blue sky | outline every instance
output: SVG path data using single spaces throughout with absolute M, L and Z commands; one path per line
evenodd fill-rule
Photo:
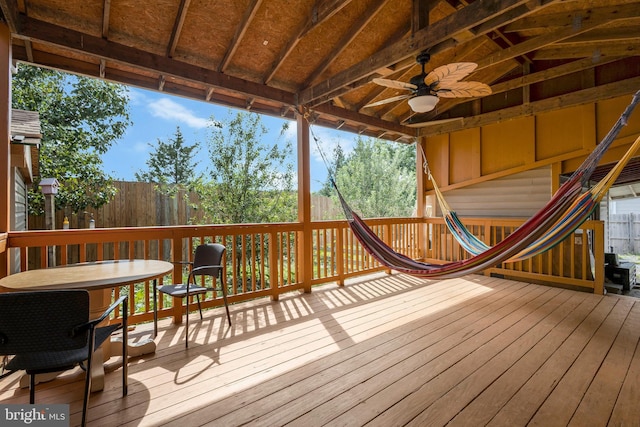
M 124 135 L 103 157 L 104 169 L 118 180 L 135 181 L 134 173 L 141 170 L 146 170 L 146 162 L 152 149 L 148 143 L 156 144 L 158 139 L 165 141 L 174 136 L 178 125 L 187 144 L 197 143 L 201 146 L 196 159 L 199 163 L 199 169 L 203 170 L 208 164 L 208 157 L 206 141 L 207 133 L 207 123 L 211 117 L 221 121 L 228 117 L 229 111 L 235 114 L 235 110 L 205 102 L 192 100 L 162 93 L 133 88 L 129 88 L 130 104 L 130 116 L 133 122 Z M 322 149 L 326 155 L 331 155 L 334 146 L 340 143 L 345 153 L 349 153 L 355 143 L 356 135 L 315 126 L 313 131 L 322 143 Z M 327 170 L 312 139 L 311 178 L 312 191 L 318 191 L 326 179 Z M 262 115 L 262 122 L 269 130 L 266 142 L 270 144 L 277 140 L 283 123 L 283 119 Z M 295 151 L 296 131 L 296 123 L 292 120 L 285 138 L 291 141 Z M 292 162 L 296 166 L 296 155 L 294 151 Z

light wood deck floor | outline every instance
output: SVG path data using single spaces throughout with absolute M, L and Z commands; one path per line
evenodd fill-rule
M 310 294 L 293 293 L 274 303 L 266 299 L 232 306 L 233 327 L 228 329 L 222 309 L 209 311 L 202 322 L 193 312 L 189 350 L 184 349 L 184 329 L 163 321 L 156 354 L 130 360 L 129 395 L 122 399 L 119 368 L 107 373 L 105 390 L 91 395 L 89 414 L 90 425 L 99 426 L 282 426 L 391 426 L 402 425 L 425 426 L 530 426 L 640 426 L 640 300 L 628 297 L 596 295 L 475 275 L 443 281 L 425 281 L 402 275 L 378 275 L 352 282 L 341 288 L 334 285 L 317 288 Z M 82 373 L 73 373 L 37 387 L 36 403 L 71 403 L 72 425 L 78 422 L 82 396 Z M 0 381 L 0 403 L 28 403 L 28 390 L 17 388 L 17 373 Z M 151 328 L 142 324 L 132 335 L 144 337 Z

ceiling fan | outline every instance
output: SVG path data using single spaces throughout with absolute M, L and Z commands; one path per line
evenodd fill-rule
M 423 113 L 433 110 L 441 97 L 448 98 L 473 97 L 485 96 L 492 93 L 491 88 L 482 82 L 467 81 L 463 82 L 459 81 L 475 70 L 477 64 L 469 62 L 452 63 L 438 67 L 428 73 L 425 72 L 425 65 L 430 59 L 430 54 L 423 52 L 417 56 L 416 60 L 422 67 L 421 74 L 412 77 L 409 83 L 400 81 L 374 77 L 373 82 L 382 86 L 410 91 L 411 93 L 400 95 L 365 105 L 363 108 L 372 107 L 407 99 L 412 110 L 417 113 Z

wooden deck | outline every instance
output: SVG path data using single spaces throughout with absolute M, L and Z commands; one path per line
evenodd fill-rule
M 481 276 L 439 281 L 425 281 L 402 275 L 379 275 L 338 287 L 333 285 L 315 288 L 312 294 L 291 294 L 274 303 L 266 299 L 232 306 L 233 329 L 226 328 L 223 311 L 208 311 L 203 322 L 193 313 L 191 348 L 184 350 L 184 329 L 163 322 L 156 354 L 130 361 L 129 396 L 121 398 L 119 369 L 107 374 L 105 391 L 92 394 L 89 412 L 91 426 L 235 426 L 242 425 L 273 426 L 440 425 L 545 426 L 640 426 L 640 300 L 628 297 L 596 295 Z M 37 403 L 71 403 L 72 425 L 78 422 L 82 395 L 81 374 L 76 373 L 38 386 L 36 398 Z M 0 403 L 28 403 L 28 390 L 16 388 L 17 373 L 0 381 Z M 144 337 L 151 328 L 142 324 L 132 335 Z

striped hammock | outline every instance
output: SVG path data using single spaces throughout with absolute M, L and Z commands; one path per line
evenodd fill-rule
M 547 251 L 564 239 L 588 219 L 607 192 L 616 180 L 628 162 L 634 155 L 640 147 L 640 136 L 620 160 L 601 181 L 580 196 L 553 226 L 544 234 L 527 248 L 504 262 L 514 262 L 521 261 Z M 434 187 L 434 192 L 441 208 L 446 226 L 464 250 L 473 255 L 478 255 L 491 247 L 479 239 L 468 229 L 464 225 L 455 211 L 450 208 L 436 183 L 435 179 L 427 169 L 427 174 Z
M 453 278 L 481 271 L 507 261 L 514 261 L 530 257 L 554 246 L 580 226 L 593 211 L 599 201 L 640 145 L 640 136 L 635 142 L 632 147 L 605 178 L 601 182 L 588 192 L 581 194 L 599 161 L 615 139 L 640 99 L 640 90 L 633 97 L 632 101 L 605 137 L 571 176 L 558 190 L 542 209 L 503 240 L 494 246 L 487 246 L 466 230 L 455 214 L 446 221 L 451 224 L 454 236 L 460 236 L 467 246 L 474 249 L 471 258 L 445 264 L 431 264 L 417 261 L 395 251 L 379 238 L 349 206 L 338 189 L 333 178 L 331 181 L 337 193 L 351 230 L 368 253 L 386 267 L 400 272 L 423 278 Z

